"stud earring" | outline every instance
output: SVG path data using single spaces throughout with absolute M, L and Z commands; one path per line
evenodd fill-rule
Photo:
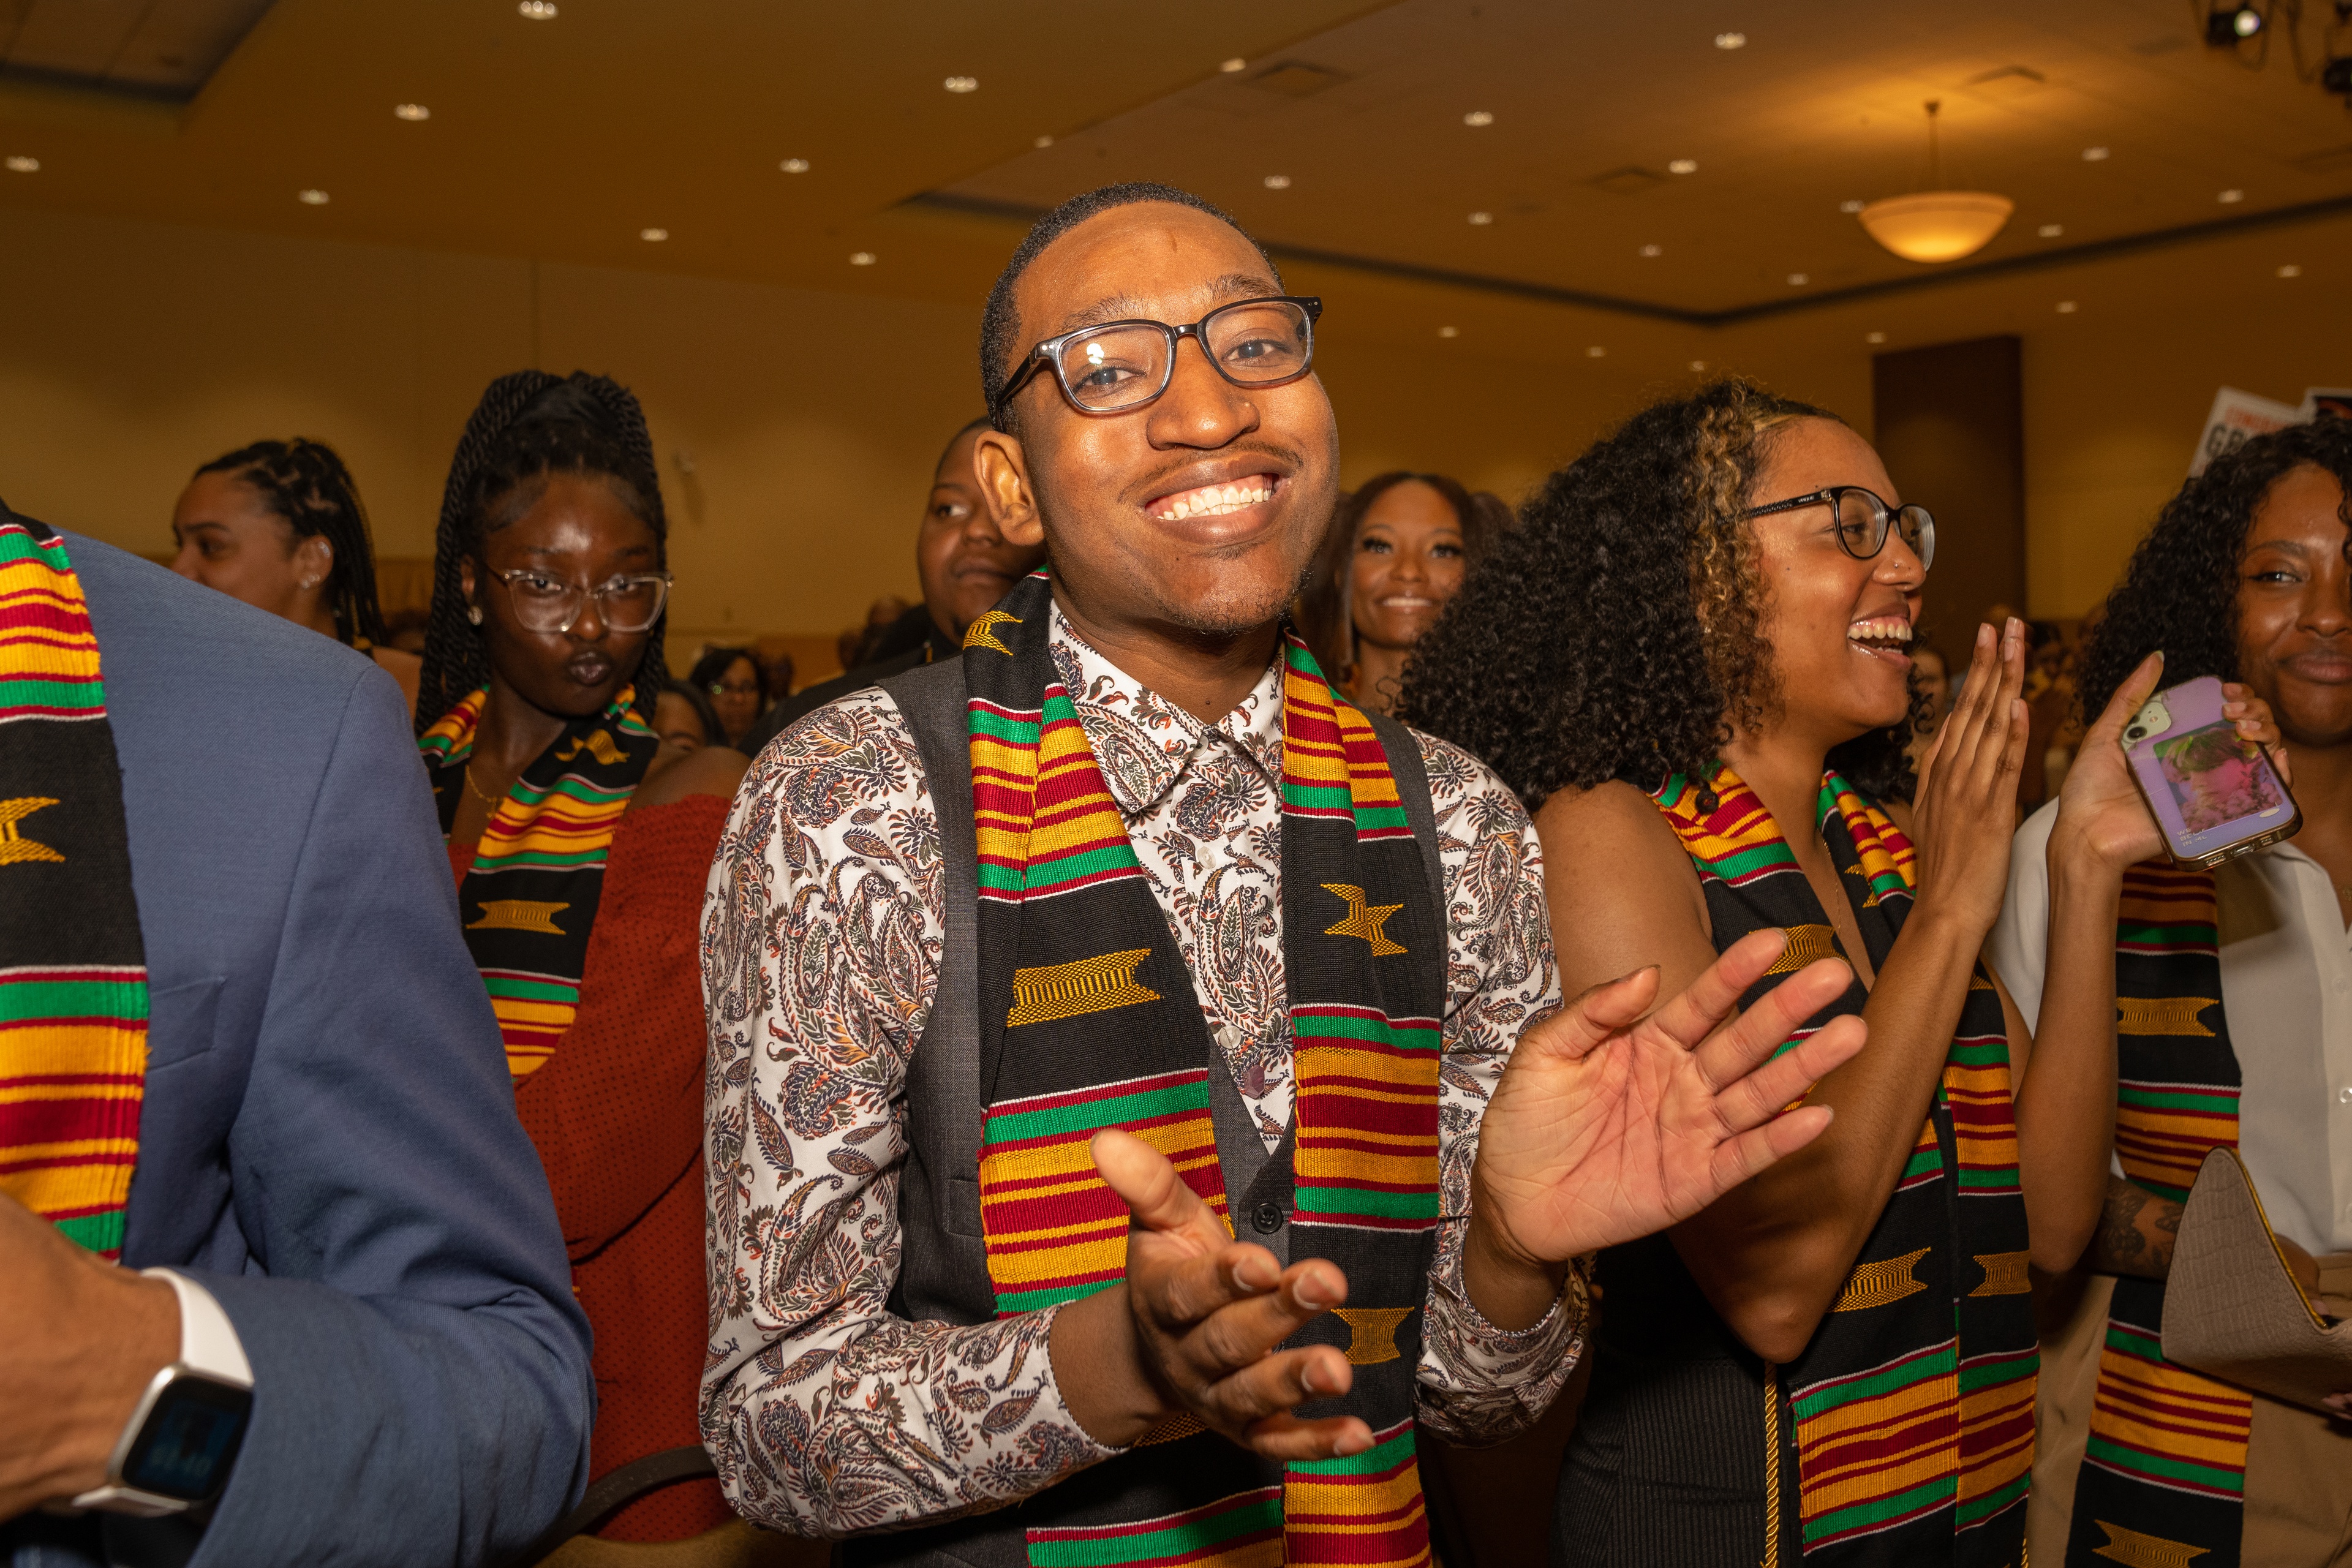
M 470 623 L 476 626 L 481 625 L 483 621 L 483 615 L 481 609 L 478 606 L 469 606 L 467 612 L 467 617 Z
M 319 584 L 319 579 L 312 577 L 302 579 L 300 585 L 304 591 L 309 591 L 316 588 Z

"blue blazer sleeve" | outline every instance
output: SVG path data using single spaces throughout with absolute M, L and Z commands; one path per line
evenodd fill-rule
M 353 683 L 336 742 L 301 836 L 271 985 L 229 1147 L 232 1203 L 253 1257 L 244 1276 L 198 1275 L 233 1320 L 256 1373 L 256 1417 L 230 1485 L 195 1564 L 479 1563 L 525 1545 L 581 1493 L 593 1405 L 586 1322 L 570 1294 L 568 1264 L 547 1183 L 518 1121 L 494 1018 L 459 932 L 448 867 L 394 683 L 372 668 Z
M 468 1564 L 493 1562 L 532 1539 L 583 1489 L 593 1400 L 588 1340 L 547 1183 L 516 1115 L 493 1013 L 462 939 L 450 873 L 396 684 L 362 655 L 85 537 L 67 536 L 100 646 L 151 989 L 148 1068 L 122 1252 L 128 1265 L 179 1267 L 209 1289 L 232 1319 L 257 1376 L 255 1421 L 215 1516 L 199 1536 L 184 1521 L 105 1521 L 106 1552 L 115 1563 L 252 1568 L 300 1564 Z

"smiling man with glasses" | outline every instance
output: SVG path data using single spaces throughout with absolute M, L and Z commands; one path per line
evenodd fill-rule
M 1214 207 L 1169 187 L 1127 184 L 1079 196 L 1038 223 L 998 283 L 983 321 L 982 378 L 993 420 L 975 455 L 983 498 L 1008 541 L 1046 544 L 1053 563 L 971 624 L 961 659 L 911 671 L 819 710 L 768 750 L 740 791 L 704 906 L 713 1327 L 703 1430 L 738 1510 L 782 1529 L 850 1536 L 849 1561 L 977 1565 L 1428 1561 L 1414 1435 L 1498 1441 L 1539 1417 L 1580 1352 L 1588 1302 L 1580 1256 L 1662 1228 L 1820 1132 L 1823 1114 L 1772 1115 L 1861 1043 L 1845 1024 L 1757 1065 L 1848 980 L 1842 963 L 1813 965 L 1729 1027 L 1735 998 L 1780 954 L 1775 937 L 1745 942 L 1663 1007 L 1646 971 L 1561 1006 L 1533 830 L 1515 798 L 1475 759 L 1337 699 L 1283 618 L 1337 498 L 1337 428 L 1312 362 L 1318 300 L 1285 295 L 1273 262 Z

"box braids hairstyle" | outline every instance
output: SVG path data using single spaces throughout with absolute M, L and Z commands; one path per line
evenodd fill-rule
M 298 437 L 289 441 L 262 439 L 201 466 L 195 473 L 228 473 L 252 489 L 272 513 L 289 524 L 294 542 L 321 535 L 331 549 L 332 564 L 324 588 L 339 639 L 348 646 L 382 643 L 385 637 L 377 588 L 371 533 L 355 483 L 340 456 L 327 443 Z
M 459 573 L 463 561 L 474 560 L 478 581 L 485 578 L 484 547 L 488 534 L 514 519 L 495 515 L 518 488 L 549 474 L 596 475 L 610 480 L 624 506 L 654 531 L 657 566 L 666 566 L 667 521 L 651 437 L 639 404 L 631 392 L 607 377 L 577 371 L 566 378 L 533 369 L 505 375 L 491 383 L 467 424 L 449 470 L 436 531 L 433 589 L 415 723 L 419 734 L 489 679 L 484 632 L 468 619 Z M 634 704 L 650 723 L 660 692 L 671 680 L 664 655 L 667 608 L 653 626 L 634 679 Z

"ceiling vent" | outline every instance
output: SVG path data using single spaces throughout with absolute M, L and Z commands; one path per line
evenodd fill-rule
M 14 7 L 0 2 L 0 13 L 16 10 L 14 30 L 0 27 L 0 78 L 13 77 L 176 102 L 189 101 L 270 7 L 271 0 L 152 0 L 142 5 L 97 5 L 86 0 L 19 0 Z
M 1665 183 L 1666 176 L 1658 172 L 1637 165 L 1628 165 L 1593 176 L 1586 183 L 1594 188 L 1617 195 L 1637 195 Z
M 1295 99 L 1310 98 L 1349 79 L 1344 73 L 1297 61 L 1286 61 L 1248 79 L 1248 84 L 1263 90 Z
M 1997 101 L 2011 100 L 2037 90 L 2046 85 L 2046 79 L 2040 71 L 2020 65 L 2011 65 L 1982 72 L 1967 79 L 1962 85 L 1963 89 L 1977 98 Z
M 2314 174 L 2332 174 L 2352 168 L 2352 142 L 2302 154 L 2289 160 L 2291 166 Z

